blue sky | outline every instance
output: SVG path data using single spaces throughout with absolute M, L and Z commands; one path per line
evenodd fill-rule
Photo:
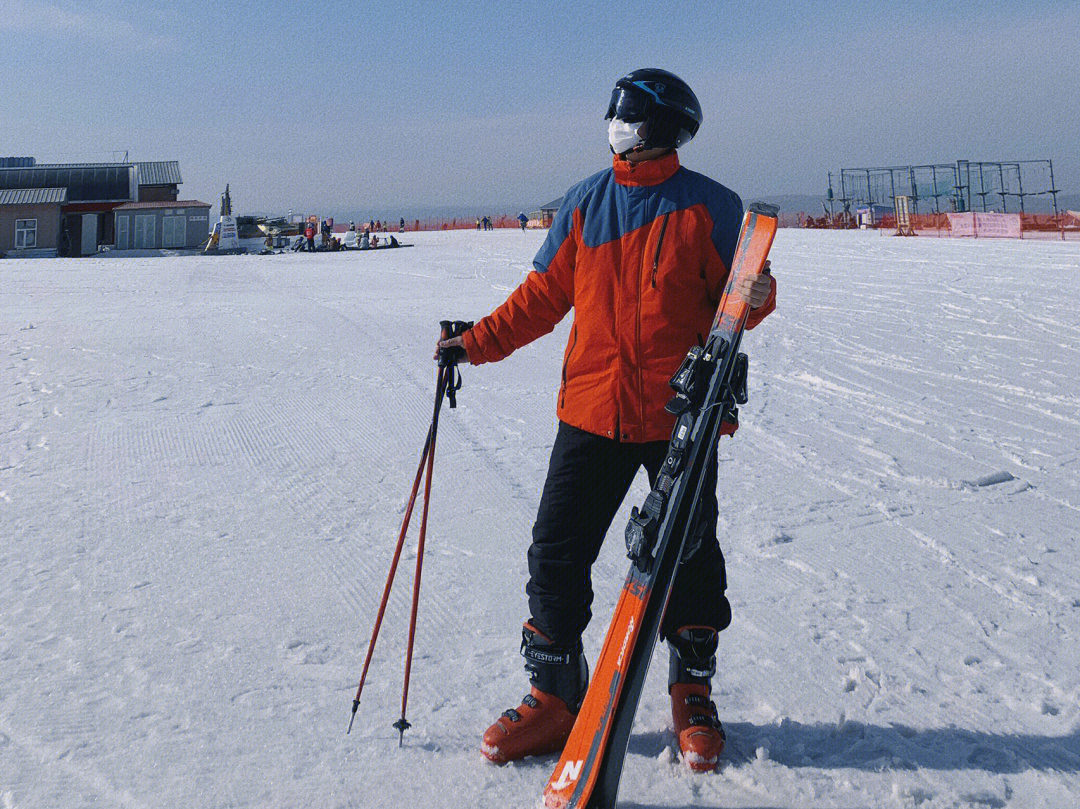
M 373 210 L 384 215 L 444 207 L 499 211 L 543 203 L 609 162 L 603 113 L 614 79 L 635 67 L 659 66 L 681 74 L 699 94 L 706 116 L 700 135 L 681 151 L 684 164 L 716 177 L 744 195 L 824 192 L 826 170 L 847 166 L 977 159 L 1054 158 L 1059 188 L 1080 193 L 1080 2 L 828 2 L 713 3 L 277 2 L 0 0 L 0 69 L 7 78 L 0 115 L 0 154 L 32 154 L 40 160 L 104 160 L 128 150 L 133 159 L 180 159 L 184 176 L 183 196 L 214 201 L 227 181 L 241 210 Z

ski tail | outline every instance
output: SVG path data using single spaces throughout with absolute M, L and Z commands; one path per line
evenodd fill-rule
M 635 508 L 626 532 L 632 562 L 592 675 L 592 680 L 570 736 L 543 793 L 546 809 L 613 809 L 632 724 L 687 535 L 692 528 L 708 465 L 714 456 L 722 419 L 740 399 L 736 389 L 739 343 L 750 306 L 735 292 L 740 277 L 761 272 L 777 229 L 777 208 L 754 202 L 744 216 L 732 266 L 706 346 L 693 348 L 672 381 L 679 415 L 663 471 L 640 512 Z M 708 373 L 707 390 L 701 376 Z

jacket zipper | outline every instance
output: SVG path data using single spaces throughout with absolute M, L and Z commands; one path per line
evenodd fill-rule
M 562 373 L 562 389 L 560 399 L 560 407 L 565 407 L 565 395 L 567 383 L 567 370 L 569 362 L 576 345 L 578 332 L 576 322 L 573 329 L 571 345 L 563 364 Z
M 657 288 L 657 280 L 658 268 L 661 252 L 662 245 L 670 213 L 665 214 L 663 219 L 655 253 L 652 271 L 651 284 L 653 288 Z

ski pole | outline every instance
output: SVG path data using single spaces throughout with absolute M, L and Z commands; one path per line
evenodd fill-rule
M 430 427 L 425 441 L 419 465 L 405 513 L 388 575 L 378 610 L 356 694 L 354 698 L 347 734 L 351 732 L 375 646 L 402 551 L 410 520 L 432 442 L 433 431 Z
M 428 516 L 439 413 L 444 391 L 451 408 L 456 408 L 456 392 L 461 386 L 460 373 L 455 377 L 458 354 L 440 351 L 439 359 L 440 373 L 432 422 L 430 448 L 427 459 L 427 471 L 421 520 L 417 549 L 417 555 L 403 685 L 400 719 L 392 726 L 399 731 L 399 748 L 403 743 L 404 732 L 411 726 L 406 717 L 414 644 Z M 457 336 L 473 324 L 458 322 L 442 321 L 440 325 L 443 332 L 450 336 Z
M 395 549 L 353 704 L 347 734 L 351 731 L 395 576 L 421 482 L 426 468 L 426 477 L 420 534 L 419 538 L 402 700 L 401 718 L 392 726 L 399 731 L 399 747 L 403 744 L 404 730 L 411 726 L 406 719 L 406 712 L 422 567 L 439 412 L 444 395 L 449 401 L 451 409 L 456 407 L 456 391 L 461 388 L 460 372 L 456 372 L 456 363 L 462 354 L 461 349 L 440 349 L 438 356 L 438 371 L 433 415 Z M 456 337 L 473 326 L 472 322 L 456 321 L 440 321 L 441 333 L 447 337 Z
M 419 600 L 423 559 L 425 544 L 436 441 L 439 408 L 437 404 L 433 418 L 429 451 L 427 457 L 427 468 L 420 528 L 418 540 L 415 572 L 404 676 L 400 719 L 392 726 L 399 731 L 399 748 L 403 743 L 403 732 L 411 726 L 406 717 L 406 713 Z M 448 390 L 449 369 L 440 372 L 440 387 Z M 437 402 L 442 403 L 440 394 Z

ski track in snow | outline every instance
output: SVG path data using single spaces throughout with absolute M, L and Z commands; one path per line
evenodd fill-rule
M 527 690 L 517 651 L 530 531 L 555 430 L 554 401 L 569 322 L 501 364 L 465 370 L 459 408 L 441 418 L 405 746 L 398 749 L 396 730 L 419 514 L 417 510 L 353 733 L 345 737 L 349 708 L 433 403 L 432 347 L 439 318 L 478 318 L 500 303 L 527 273 L 543 233 L 409 233 L 412 250 L 315 256 L 0 261 L 0 807 L 535 806 L 555 757 L 497 768 L 481 761 L 477 746 L 484 727 Z M 676 760 L 665 689 L 666 651 L 658 649 L 624 768 L 622 805 L 845 809 L 852 807 L 1077 807 L 1080 797 L 1080 250 L 1076 243 L 894 239 L 867 233 L 780 231 L 772 256 L 780 285 L 779 310 L 743 342 L 751 358 L 751 396 L 737 440 L 721 443 L 722 533 L 735 621 L 721 639 L 715 696 L 730 737 L 722 768 L 710 777 L 690 775 Z M 629 508 L 646 490 L 639 476 L 594 570 L 597 597 L 585 647 L 594 660 L 626 567 L 621 536 Z

